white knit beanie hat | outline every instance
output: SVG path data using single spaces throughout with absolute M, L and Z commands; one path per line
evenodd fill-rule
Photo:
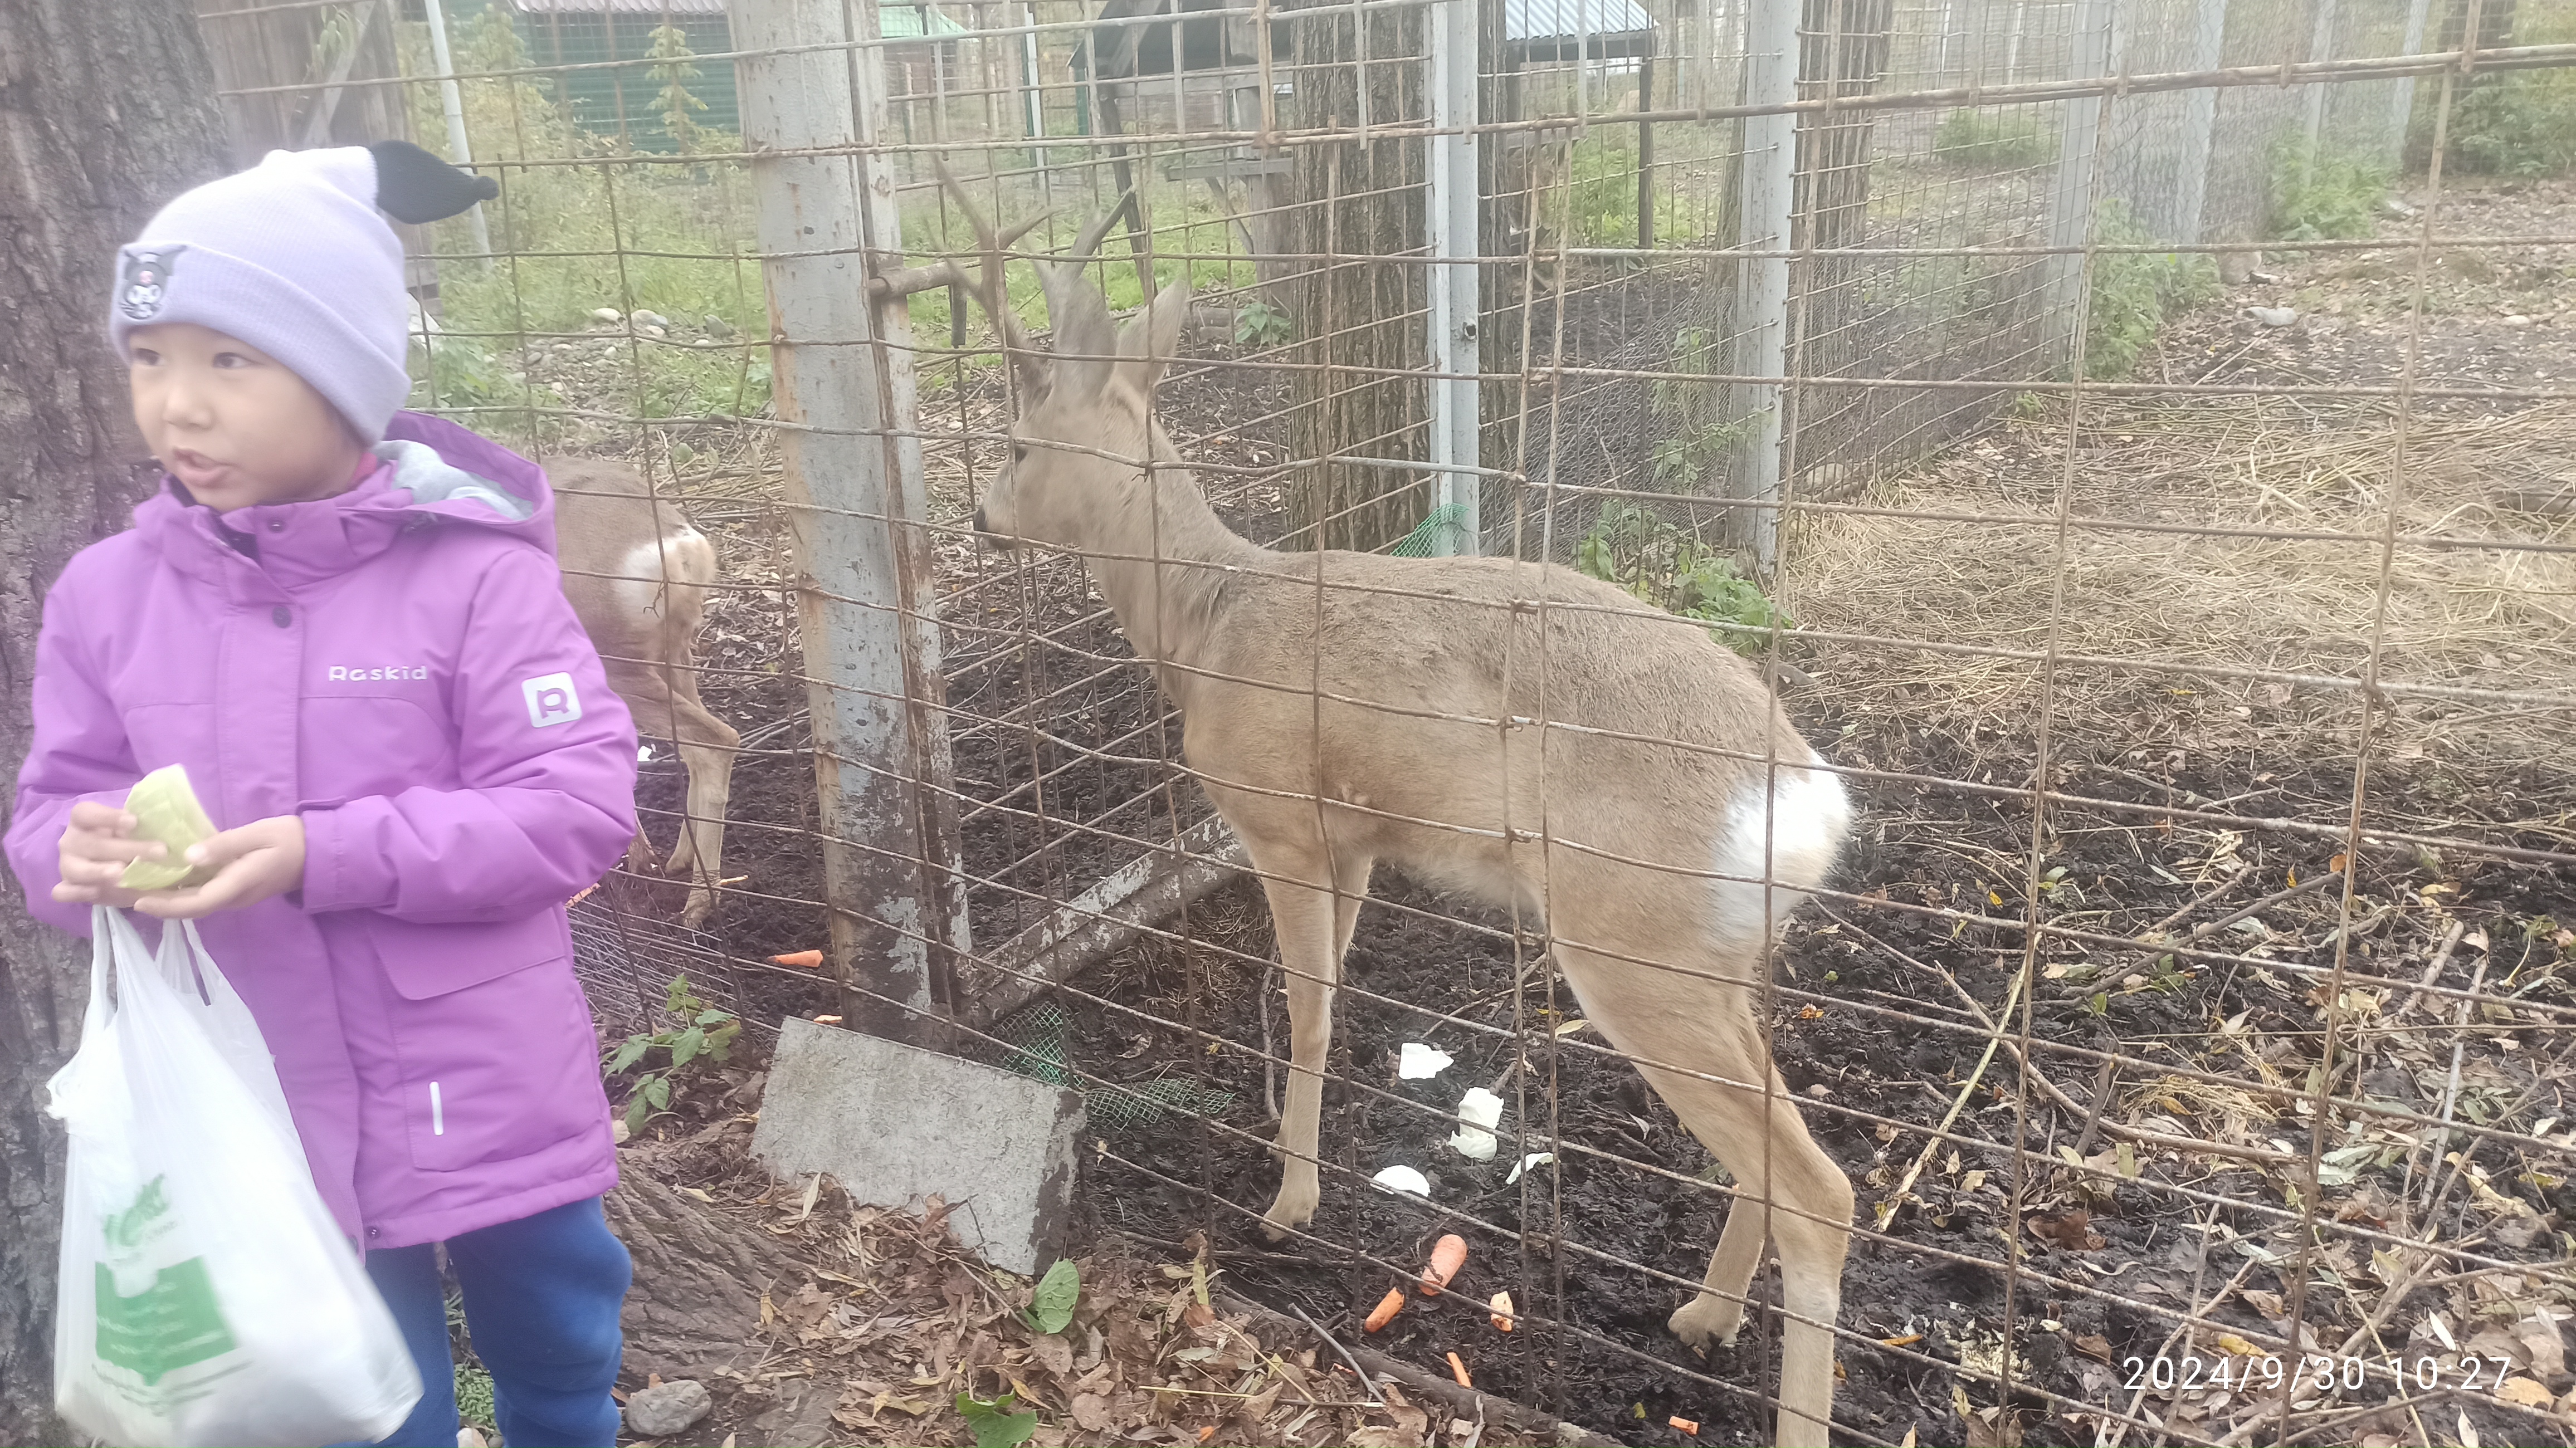
M 497 182 L 458 171 L 406 142 L 269 154 L 258 166 L 192 189 L 169 203 L 122 249 L 109 320 L 110 338 L 121 358 L 134 327 L 161 322 L 192 322 L 239 339 L 277 359 L 328 399 L 365 443 L 375 443 L 408 394 L 408 315 L 401 244 L 378 206 L 406 221 L 423 222 L 458 213 L 497 192 Z

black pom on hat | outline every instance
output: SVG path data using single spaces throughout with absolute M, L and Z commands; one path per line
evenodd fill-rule
M 413 143 L 390 139 L 369 145 L 375 162 L 377 207 L 400 222 L 425 224 L 461 214 L 479 202 L 496 198 L 500 189 L 496 179 L 461 170 Z

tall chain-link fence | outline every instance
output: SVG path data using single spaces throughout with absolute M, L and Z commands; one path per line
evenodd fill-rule
M 1368 1336 L 1382 1350 L 1626 1442 L 1759 1441 L 1829 1410 L 1839 1442 L 2538 1443 L 2569 1432 L 2569 969 L 2576 960 L 2576 485 L 2573 15 L 2558 0 L 1400 0 L 1095 7 L 1062 0 L 440 0 L 203 0 L 238 125 L 268 145 L 342 139 L 347 104 L 502 178 L 499 202 L 420 237 L 420 405 L 595 481 L 558 490 L 597 557 L 661 559 L 684 521 L 720 559 L 711 580 L 609 565 L 594 636 L 698 599 L 691 647 L 631 655 L 655 860 L 690 830 L 696 859 L 620 873 L 575 909 L 585 977 L 613 1033 L 669 1027 L 675 982 L 767 1034 L 789 1013 L 897 1034 L 1084 1091 L 1083 1230 L 1170 1244 L 1204 1231 L 1236 1286 L 1349 1338 L 1441 1233 L 1470 1240 L 1465 1275 Z

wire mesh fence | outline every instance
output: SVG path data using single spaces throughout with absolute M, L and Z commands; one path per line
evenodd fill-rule
M 1828 1392 L 1845 1442 L 2535 1442 L 2568 1434 L 2568 968 L 2576 952 L 2576 791 L 2563 743 L 2576 696 L 2575 188 L 2567 178 L 2576 17 L 2564 4 L 2385 0 L 1382 0 L 1189 6 L 523 0 L 487 9 L 208 3 L 209 33 L 302 25 L 281 69 L 231 74 L 232 102 L 310 129 L 330 85 L 398 98 L 386 111 L 504 180 L 492 214 L 427 236 L 418 402 L 549 458 L 622 462 L 647 491 L 646 547 L 693 528 L 720 556 L 695 637 L 634 664 L 681 678 L 734 734 L 725 796 L 691 791 L 709 744 L 667 696 L 638 703 L 654 840 L 722 820 L 723 851 L 613 880 L 575 918 L 595 1005 L 614 1032 L 651 1030 L 672 976 L 765 1029 L 783 1008 L 888 1030 L 1084 1091 L 1088 1225 L 1166 1244 L 1208 1230 L 1236 1284 L 1344 1333 L 1448 1231 L 1474 1244 L 1457 1290 L 1413 1302 L 1375 1341 L 1624 1441 L 1757 1440 Z M 1272 1204 L 1304 1112 L 1319 1198 L 1305 1218 Z M 1838 1309 L 1814 1279 L 1839 1230 L 1829 1175 L 1854 1191 Z M 390 75 L 337 65 L 381 25 L 398 43 Z M 1753 1276 L 1766 1180 L 1782 1279 Z

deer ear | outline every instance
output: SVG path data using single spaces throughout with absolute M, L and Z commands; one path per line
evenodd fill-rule
M 1189 280 L 1186 270 L 1178 280 L 1160 289 L 1146 307 L 1118 333 L 1116 376 L 1148 395 L 1165 365 L 1178 355 L 1180 339 L 1193 305 Z

